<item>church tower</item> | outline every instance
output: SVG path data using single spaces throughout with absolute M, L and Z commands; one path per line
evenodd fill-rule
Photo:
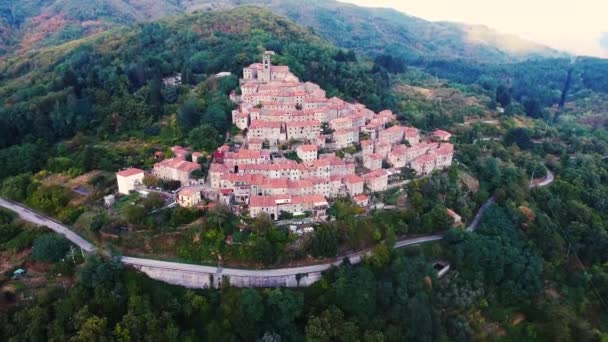
M 265 51 L 263 55 L 263 70 L 261 80 L 264 82 L 270 82 L 271 78 L 271 56 L 275 54 L 274 53 L 273 51 Z

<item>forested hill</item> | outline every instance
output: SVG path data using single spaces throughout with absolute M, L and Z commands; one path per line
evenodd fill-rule
M 245 4 L 264 6 L 279 14 L 285 15 L 303 26 L 311 27 L 317 34 L 338 46 L 373 56 L 388 52 L 409 58 L 456 59 L 465 59 L 477 62 L 507 62 L 536 57 L 560 57 L 564 54 L 541 45 L 530 42 L 514 36 L 504 35 L 485 27 L 441 22 L 430 22 L 389 9 L 365 8 L 330 0 L 324 1 L 270 0 L 101 0 L 25 0 L 3 2 L 0 6 L 0 52 L 24 52 L 30 49 L 60 43 L 87 36 L 116 26 L 155 19 L 198 10 L 219 10 Z
M 220 135 L 230 127 L 225 115 L 232 108 L 226 94 L 236 87 L 236 76 L 224 79 L 217 85 L 201 84 L 216 72 L 227 71 L 239 76 L 242 67 L 256 61 L 265 49 L 277 51 L 276 62 L 288 65 L 300 79 L 316 82 L 328 91 L 328 95 L 364 102 L 376 111 L 390 106 L 388 76 L 385 71 L 373 68 L 371 64 L 357 61 L 355 54 L 334 47 L 288 19 L 258 7 L 240 7 L 232 10 L 197 13 L 173 19 L 116 29 L 91 37 L 30 53 L 26 59 L 20 56 L 1 61 L 0 67 L 0 149 L 15 145 L 40 141 L 51 143 L 74 136 L 77 132 L 104 137 L 136 132 L 157 135 L 169 116 L 178 113 L 179 125 L 184 134 L 201 123 L 209 124 Z M 26 161 L 19 166 L 8 167 L 11 156 L 22 153 L 19 145 L 0 151 L 0 163 L 6 167 L 0 174 L 9 175 L 37 169 Z M 163 86 L 162 79 L 181 72 L 184 87 Z M 196 96 L 189 93 L 196 90 Z

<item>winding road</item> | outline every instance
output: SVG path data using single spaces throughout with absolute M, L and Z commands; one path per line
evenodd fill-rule
M 220 278 L 224 276 L 246 279 L 279 278 L 284 277 L 297 277 L 304 274 L 318 274 L 334 266 L 340 265 L 346 258 L 353 264 L 359 263 L 364 257 L 371 254 L 371 250 L 366 250 L 339 257 L 333 262 L 307 266 L 270 269 L 243 269 L 198 265 L 124 256 L 120 259 L 123 263 L 140 269 L 152 269 L 156 271 L 179 272 L 189 274 L 199 274 L 212 275 Z M 0 198 L 0 206 L 13 211 L 22 219 L 41 226 L 45 226 L 62 235 L 84 250 L 91 253 L 97 251 L 96 247 L 71 230 L 66 226 L 48 217 L 42 215 L 20 204 Z M 444 235 L 430 235 L 426 236 L 406 239 L 396 242 L 394 248 L 398 248 L 442 240 Z M 471 223 L 465 230 L 470 232 L 476 229 L 484 213 L 495 202 L 492 196 L 482 205 Z M 547 186 L 554 181 L 554 174 L 547 170 L 547 175 L 542 181 L 530 183 L 530 188 Z M 250 281 L 245 281 L 243 286 L 256 286 Z M 263 286 L 273 286 L 272 283 L 264 283 Z M 257 286 L 261 284 L 256 281 Z

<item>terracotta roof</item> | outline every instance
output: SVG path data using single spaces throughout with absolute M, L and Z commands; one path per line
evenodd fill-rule
M 278 65 L 271 65 L 271 71 L 276 72 L 287 72 L 289 71 L 289 67 L 288 66 Z
M 368 154 L 363 157 L 365 158 L 377 160 L 382 160 L 383 158 L 381 154 L 375 153 L 371 153 L 373 154 Z
M 179 195 L 182 196 L 188 196 L 188 197 L 192 196 L 197 193 L 200 193 L 200 188 L 196 187 L 197 188 L 190 187 L 188 188 L 184 188 L 179 191 Z
M 117 176 L 126 177 L 128 177 L 139 174 L 144 173 L 144 171 L 140 169 L 136 168 L 129 168 L 124 170 L 123 170 L 116 173 Z
M 417 128 L 411 127 L 404 127 L 404 132 L 405 136 L 417 136 L 419 135 L 419 131 Z
M 261 151 L 245 149 L 241 149 L 237 152 L 227 152 L 225 158 L 228 159 L 270 159 L 270 155 L 269 152 L 265 151 Z
M 404 129 L 404 127 L 397 125 L 390 127 L 385 130 L 379 134 L 401 133 Z M 387 133 L 382 133 L 385 132 Z
M 413 160 L 412 163 L 419 164 L 421 164 L 434 163 L 436 156 L 432 154 L 428 154 L 419 157 Z
M 295 121 L 287 122 L 286 125 L 288 128 L 293 127 L 305 127 L 316 126 L 320 126 L 320 122 L 316 120 L 306 120 L 304 121 Z
M 433 134 L 434 135 L 438 137 L 444 138 L 444 139 L 452 135 L 448 132 L 443 130 L 438 129 L 434 131 Z
M 343 135 L 357 133 L 357 129 L 353 128 L 346 128 L 344 129 L 339 129 L 335 130 L 333 134 L 336 135 Z
M 226 172 L 228 171 L 228 167 L 226 165 L 217 163 L 211 163 L 209 168 L 209 172 Z
M 368 199 L 368 196 L 364 194 L 360 194 L 353 197 L 353 200 L 357 203 L 358 203 L 369 200 Z
M 315 152 L 319 149 L 318 148 L 316 145 L 310 144 L 304 144 L 306 145 L 301 145 L 296 148 L 304 152 Z
M 363 178 L 367 179 L 371 178 L 375 178 L 388 175 L 388 172 L 384 169 L 379 169 L 370 172 L 363 175 Z
M 186 171 L 190 172 L 200 168 L 200 164 L 192 162 L 190 162 L 180 158 L 172 158 L 170 159 L 164 160 L 160 162 L 155 164 L 155 167 L 166 167 L 180 170 L 181 171 Z
M 303 204 L 307 203 L 318 204 L 323 204 L 328 205 L 327 201 L 324 196 L 320 195 L 304 195 L 300 196 L 292 196 L 291 201 L 292 204 Z
M 442 155 L 447 155 L 452 154 L 454 150 L 454 146 L 453 145 L 449 143 L 445 143 L 440 146 L 435 150 L 437 154 Z
M 264 121 L 258 120 L 253 120 L 250 126 L 249 127 L 250 131 L 251 129 L 262 128 L 271 128 L 280 129 L 282 124 L 281 122 Z
M 343 180 L 348 183 L 359 183 L 364 182 L 364 179 L 359 176 L 352 174 L 351 174 L 343 177 Z
M 287 199 L 290 197 L 288 196 L 251 196 L 249 202 L 249 207 L 272 207 L 277 205 L 275 201 L 282 199 Z

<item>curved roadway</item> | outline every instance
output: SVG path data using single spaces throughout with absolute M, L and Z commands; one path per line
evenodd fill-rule
M 240 269 L 198 265 L 124 256 L 120 260 L 127 265 L 151 267 L 192 272 L 200 272 L 233 276 L 270 277 L 287 276 L 325 271 L 333 266 L 340 265 L 346 257 L 354 264 L 359 263 L 365 255 L 370 255 L 372 251 L 368 250 L 350 254 L 340 257 L 333 262 L 307 266 L 272 269 Z M 97 248 L 64 225 L 48 217 L 43 216 L 20 204 L 0 198 L 0 205 L 17 213 L 21 219 L 34 223 L 41 226 L 45 226 L 62 235 L 87 252 L 95 252 Z M 421 237 L 405 239 L 397 242 L 393 248 L 398 248 L 441 240 L 444 235 L 430 235 Z M 492 196 L 481 206 L 474 219 L 466 229 L 470 232 L 476 229 L 484 213 L 495 202 Z M 554 174 L 547 169 L 547 175 L 543 181 L 536 183 L 530 184 L 530 188 L 541 187 L 551 184 L 554 180 Z

